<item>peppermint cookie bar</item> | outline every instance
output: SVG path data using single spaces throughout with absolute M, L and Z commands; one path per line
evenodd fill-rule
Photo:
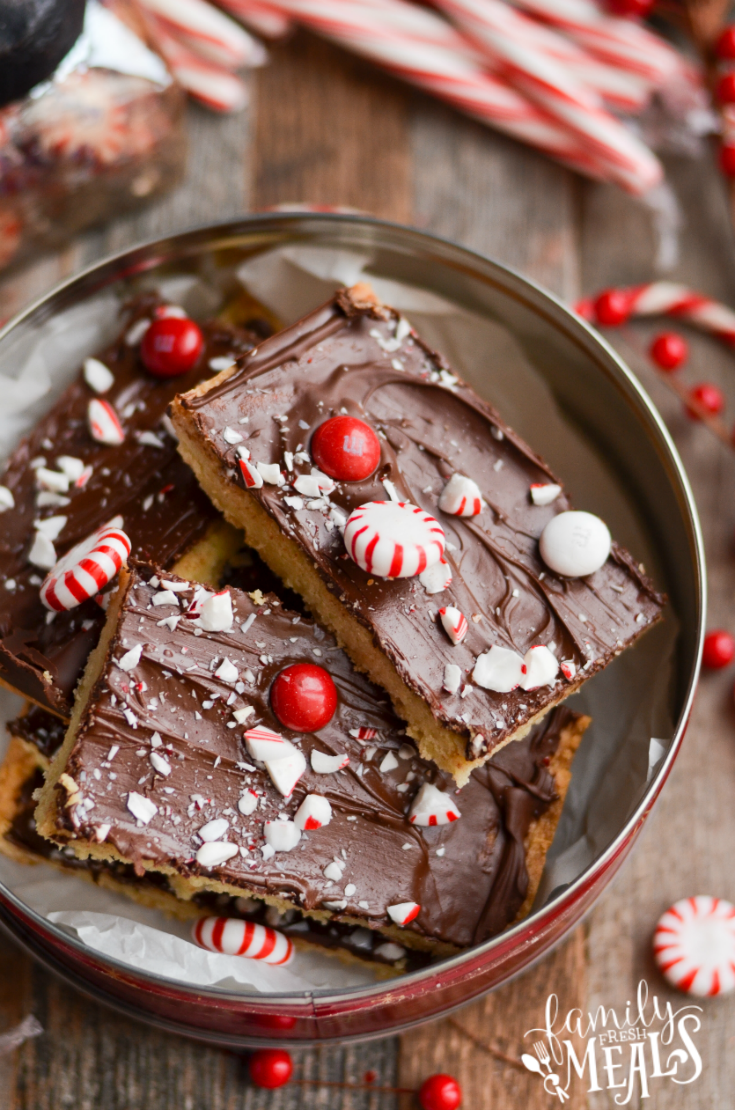
M 145 294 L 123 309 L 124 327 L 117 340 L 95 357 L 87 359 L 81 372 L 9 458 L 0 480 L 0 683 L 67 718 L 70 712 L 72 693 L 104 621 L 104 612 L 92 597 L 67 612 L 50 613 L 38 595 L 43 579 L 58 559 L 110 521 L 117 521 L 131 540 L 133 553 L 176 568 L 188 576 L 214 582 L 240 539 L 218 515 L 179 456 L 166 409 L 177 390 L 197 383 L 250 348 L 257 339 L 254 334 L 213 321 L 198 327 L 183 316 L 182 310 L 164 304 L 155 294 Z M 155 327 L 187 329 L 202 341 L 187 354 L 192 363 L 186 370 L 186 356 L 174 367 L 175 377 L 154 376 L 140 355 L 152 323 Z
M 573 513 L 560 481 L 548 467 L 395 311 L 377 302 L 367 286 L 344 291 L 298 323 L 261 343 L 230 369 L 176 399 L 171 411 L 182 454 L 215 504 L 233 524 L 245 530 L 247 540 L 347 650 L 355 666 L 387 691 L 423 755 L 465 784 L 472 769 L 510 741 L 521 739 L 535 723 L 660 619 L 663 600 L 631 555 L 612 540 L 603 522 L 587 513 Z
M 378 930 L 400 946 L 443 954 L 481 941 L 506 927 L 532 900 L 566 792 L 572 758 L 589 720 L 562 709 L 476 772 L 460 792 L 451 777 L 423 759 L 390 709 L 386 696 L 356 671 L 330 635 L 302 616 L 286 611 L 275 596 L 229 589 L 216 593 L 133 563 L 109 605 L 106 628 L 81 683 L 67 737 L 48 774 L 36 817 L 40 834 L 81 857 L 134 865 L 138 874 L 160 871 L 181 898 L 207 891 L 258 898 L 284 913 L 296 909 L 314 920 Z

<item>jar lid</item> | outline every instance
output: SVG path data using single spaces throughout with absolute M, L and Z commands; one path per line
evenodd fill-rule
M 0 0 L 0 107 L 23 96 L 38 83 L 50 77 L 81 34 L 84 18 L 86 0 Z

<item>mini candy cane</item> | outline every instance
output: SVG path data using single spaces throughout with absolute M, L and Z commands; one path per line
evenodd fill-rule
M 642 194 L 662 181 L 663 170 L 655 155 L 603 108 L 598 97 L 572 74 L 565 65 L 534 48 L 526 29 L 527 22 L 500 0 L 438 0 L 442 9 L 452 16 L 463 30 L 501 65 L 501 71 L 516 88 L 573 133 L 602 163 L 611 179 L 629 191 Z
M 117 528 L 106 527 L 99 530 L 70 550 L 50 571 L 40 589 L 41 601 L 47 609 L 57 611 L 69 610 L 98 594 L 115 576 L 126 562 L 131 549 L 131 542 L 127 534 Z
M 695 896 L 676 902 L 659 920 L 653 938 L 653 954 L 659 969 L 667 980 L 681 991 L 702 997 L 732 992 L 735 987 L 735 906 L 726 901 L 708 896 Z
M 269 39 L 279 39 L 286 35 L 291 27 L 291 21 L 273 5 L 261 0 L 218 0 L 219 6 L 226 9 L 239 20 L 258 34 Z
M 283 934 L 269 927 L 235 918 L 210 917 L 201 919 L 193 926 L 192 935 L 197 945 L 213 952 L 259 960 L 272 965 L 286 965 L 292 960 L 294 950 L 292 941 Z
M 242 27 L 216 8 L 202 0 L 139 0 L 140 4 L 160 22 L 172 36 L 207 61 L 229 69 L 262 65 L 266 56 L 263 46 Z
M 607 292 L 607 296 L 618 294 L 620 298 L 620 319 L 615 321 L 623 324 L 628 318 L 662 315 L 678 318 L 711 334 L 730 345 L 735 345 L 735 312 L 727 306 L 693 290 L 682 284 L 661 281 Z M 581 314 L 592 318 L 594 322 L 606 323 L 607 319 L 599 321 L 596 303 L 600 297 L 579 303 L 577 307 Z
M 241 79 L 224 68 L 206 61 L 169 33 L 167 25 L 151 13 L 147 13 L 146 23 L 157 46 L 169 65 L 179 83 L 189 94 L 209 108 L 223 113 L 239 111 L 248 104 L 248 90 Z

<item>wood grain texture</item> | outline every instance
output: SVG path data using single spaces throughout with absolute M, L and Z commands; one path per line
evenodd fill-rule
M 253 207 L 258 208 L 295 202 L 353 207 L 390 220 L 411 222 L 410 166 L 406 104 L 410 94 L 398 83 L 385 78 L 364 63 L 302 32 L 292 39 L 273 48 L 273 64 L 260 71 L 257 80 L 257 113 L 253 174 Z

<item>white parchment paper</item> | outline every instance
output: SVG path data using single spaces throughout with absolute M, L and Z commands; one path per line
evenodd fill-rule
M 656 575 L 656 559 L 635 511 L 619 480 L 583 435 L 560 414 L 552 394 L 511 333 L 499 323 L 468 312 L 441 297 L 372 272 L 370 255 L 315 247 L 285 247 L 255 256 L 240 266 L 236 274 L 244 286 L 285 322 L 292 322 L 328 298 L 337 286 L 369 279 L 380 298 L 405 313 L 427 341 L 443 352 L 455 366 L 551 464 L 564 480 L 576 506 L 602 515 L 615 535 Z M 553 891 L 577 878 L 619 833 L 668 747 L 673 730 L 669 707 L 676 620 L 669 610 L 665 620 L 567 702 L 594 719 L 575 761 L 572 782 L 536 902 L 541 906 Z M 237 991 L 296 991 L 355 986 L 372 980 L 371 972 L 320 954 L 299 954 L 290 968 L 280 969 L 204 952 L 188 942 L 189 926 L 87 883 L 44 866 L 24 867 L 0 857 L 0 878 L 28 905 L 79 936 L 89 947 L 146 970 L 189 983 L 226 986 Z M 115 334 L 119 299 L 109 291 L 46 322 L 32 338 L 6 346 L 0 357 L 0 457 L 5 456 L 68 383 L 83 359 Z M 221 294 L 209 274 L 207 282 L 190 275 L 157 282 L 166 296 L 195 315 L 215 311 Z M 22 700 L 0 689 L 0 719 L 9 720 L 19 712 Z M 0 756 L 7 741 L 0 733 Z

